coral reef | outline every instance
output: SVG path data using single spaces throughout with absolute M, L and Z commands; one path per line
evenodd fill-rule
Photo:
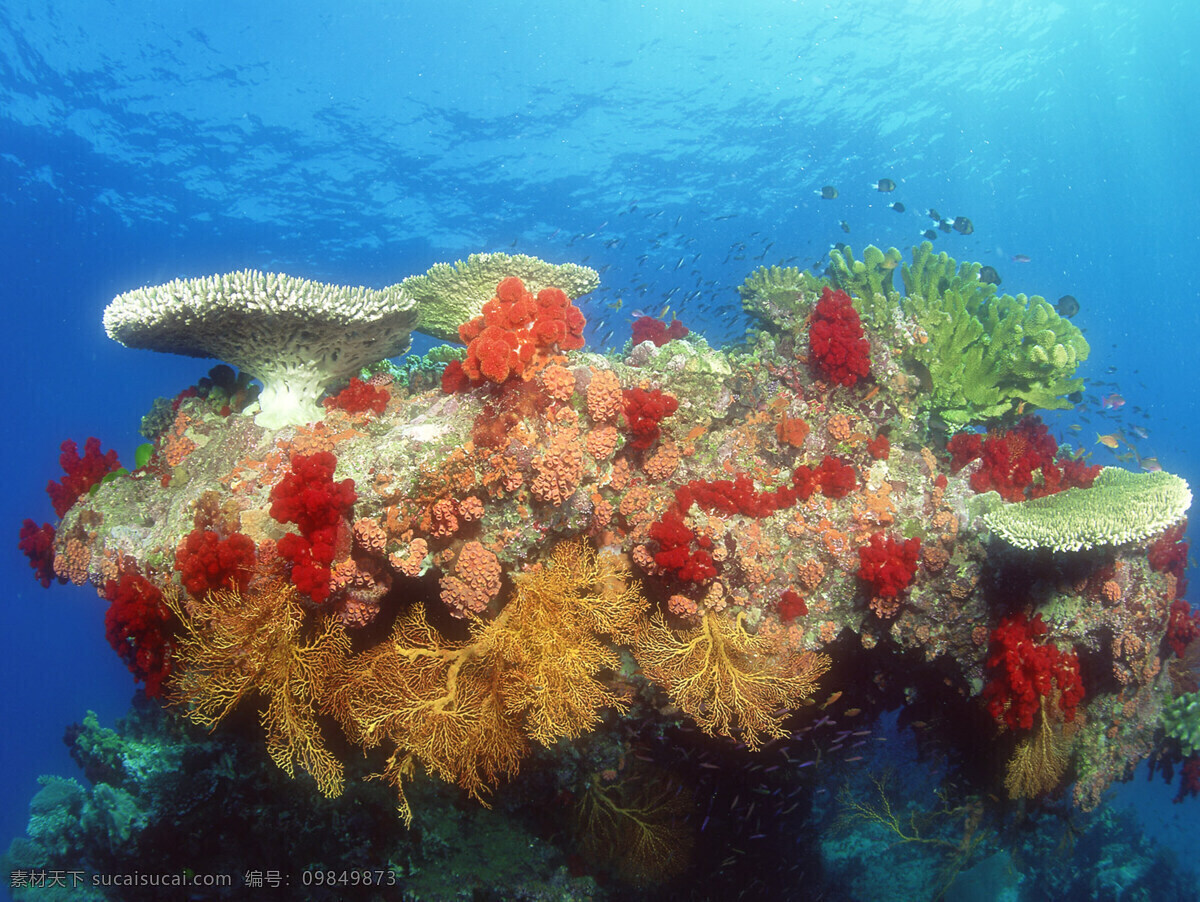
M 858 820 L 932 847 L 958 870 L 975 858 L 973 827 L 1004 812 L 998 789 L 1037 806 L 1063 797 L 1088 810 L 1140 760 L 1191 735 L 1181 726 L 1163 743 L 1163 716 L 1180 725 L 1199 628 L 1183 598 L 1189 488 L 1177 476 L 1094 469 L 1064 457 L 1031 409 L 1059 407 L 1087 350 L 1077 331 L 1039 299 L 997 297 L 977 268 L 920 247 L 903 271 L 904 295 L 891 283 L 897 252 L 838 253 L 829 280 L 800 270 L 759 269 L 740 290 L 759 327 L 741 346 L 715 350 L 683 328 L 645 326 L 621 354 L 587 353 L 576 295 L 594 285 L 594 272 L 501 255 L 481 255 L 400 284 L 405 323 L 467 344 L 396 365 L 355 358 L 310 384 L 303 417 L 254 418 L 242 388 L 185 391 L 157 409 L 151 443 L 133 473 L 79 464 L 80 482 L 53 525 L 26 521 L 19 539 L 39 582 L 93 583 L 109 600 L 109 640 L 148 694 L 165 694 L 172 717 L 264 743 L 278 770 L 315 787 L 314 806 L 366 792 L 387 792 L 405 824 L 421 824 L 421 803 L 435 790 L 501 806 L 510 782 L 562 803 L 563 822 L 546 829 L 576 836 L 595 870 L 635 884 L 680 879 L 661 851 L 707 843 L 691 801 L 732 772 L 759 775 L 782 813 L 801 791 L 810 815 L 819 817 L 805 768 L 771 756 L 852 757 L 888 711 L 902 708 L 930 749 L 952 750 L 961 791 L 934 843 L 890 814 L 884 786 L 848 805 Z M 738 794 L 714 833 L 755 838 L 753 805 Z M 166 315 L 166 292 L 142 294 L 184 350 L 186 326 Z M 64 808 L 80 817 L 95 795 L 55 783 Z M 266 329 L 258 355 L 270 358 L 275 336 Z M 124 799 L 105 789 L 99 801 L 117 810 Z M 197 299 L 175 287 L 185 309 Z

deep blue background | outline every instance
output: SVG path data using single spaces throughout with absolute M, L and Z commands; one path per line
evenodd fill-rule
M 0 752 L 0 838 L 22 831 L 39 772 L 75 773 L 59 737 L 91 707 L 108 723 L 125 711 L 132 681 L 103 639 L 103 604 L 91 589 L 40 589 L 14 545 L 21 518 L 53 519 L 43 486 L 58 475 L 58 443 L 95 434 L 131 462 L 140 418 L 157 395 L 171 395 L 206 372 L 204 362 L 126 350 L 104 337 L 100 311 L 116 292 L 169 279 L 251 267 L 377 287 L 476 251 L 513 250 L 600 268 L 604 286 L 584 304 L 593 341 L 623 342 L 633 310 L 657 314 L 668 301 L 686 324 L 718 344 L 743 331 L 735 286 L 760 263 L 814 264 L 835 240 L 908 249 L 930 225 L 924 210 L 972 217 L 974 235 L 940 235 L 937 248 L 997 267 L 1005 291 L 1078 296 L 1093 355 L 1082 372 L 1129 402 L 1105 420 L 1093 400 L 1057 423 L 1105 464 L 1113 460 L 1093 435 L 1138 424 L 1150 431 L 1138 450 L 1200 486 L 1195 448 L 1199 213 L 1197 168 L 1200 10 L 1195 3 L 998 0 L 823 2 L 430 2 L 0 2 L 0 291 L 7 419 L 0 468 L 7 480 L 0 522 L 3 598 L 0 602 L 0 712 L 6 737 Z M 1138 800 L 1156 832 L 1193 857 L 1195 806 L 1166 806 L 1167 789 L 1139 782 L 1121 798 Z M 899 183 L 892 195 L 872 190 L 881 176 Z M 817 197 L 824 184 L 840 188 L 836 201 Z

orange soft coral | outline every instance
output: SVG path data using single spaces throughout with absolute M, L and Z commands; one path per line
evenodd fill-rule
M 509 277 L 499 282 L 495 294 L 484 306 L 481 314 L 459 328 L 459 337 L 467 346 L 467 356 L 460 366 L 453 369 L 451 378 L 443 380 L 443 390 L 450 391 L 486 383 L 502 384 L 513 378 L 527 378 L 538 369 L 536 365 L 559 351 L 582 348 L 585 321 L 581 311 L 558 288 L 545 288 L 535 297 L 526 290 L 523 282 L 518 277 Z

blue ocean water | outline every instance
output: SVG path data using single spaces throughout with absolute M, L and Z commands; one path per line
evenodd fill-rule
M 8 482 L 0 523 L 8 524 L 0 615 L 0 711 L 7 737 L 0 749 L 0 837 L 22 832 L 39 773 L 74 773 L 61 733 L 91 708 L 107 723 L 126 712 L 132 681 L 104 639 L 104 604 L 90 588 L 38 587 L 15 541 L 22 518 L 53 519 L 43 487 L 56 476 L 59 442 L 94 435 L 132 461 L 139 421 L 154 399 L 194 382 L 207 363 L 126 349 L 105 338 L 99 315 L 113 295 L 138 286 L 249 267 L 332 282 L 381 286 L 477 251 L 509 251 L 595 267 L 603 284 L 582 303 L 592 346 L 620 347 L 636 314 L 672 312 L 715 346 L 738 338 L 746 328 L 735 287 L 760 264 L 816 265 L 834 242 L 908 249 L 935 223 L 926 211 L 971 218 L 974 233 L 937 232 L 936 249 L 996 267 L 1006 292 L 1077 297 L 1092 354 L 1082 370 L 1092 396 L 1123 396 L 1120 410 L 1085 409 L 1046 419 L 1103 464 L 1114 460 L 1092 435 L 1142 428 L 1139 452 L 1198 486 L 1196 365 L 1200 328 L 1198 116 L 1200 11 L 1194 3 L 1000 0 L 816 2 L 594 2 L 284 3 L 31 2 L 0 2 L 0 246 L 3 250 L 3 344 L 12 428 L 0 449 Z M 1172 788 L 1138 778 L 1112 804 L 1134 806 L 1147 833 L 1195 859 L 1197 802 L 1171 805 Z M 879 178 L 895 180 L 893 193 L 875 190 Z

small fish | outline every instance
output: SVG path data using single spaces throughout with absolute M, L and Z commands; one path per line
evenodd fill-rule
M 818 193 L 822 199 L 835 199 L 840 195 L 836 187 L 829 185 L 827 185 L 822 187 Z
M 1081 432 L 1083 427 L 1079 424 L 1071 424 L 1068 428 L 1074 432 Z
M 1075 391 L 1068 395 L 1067 397 L 1070 402 L 1075 405 L 1082 404 L 1084 400 L 1084 393 L 1081 391 Z
M 1000 285 L 1002 280 L 995 268 L 989 265 L 985 265 L 981 267 L 978 278 L 980 282 L 987 284 Z
M 839 690 L 831 694 L 825 702 L 820 705 L 820 710 L 825 710 L 830 705 L 836 702 L 843 695 L 843 691 Z
M 931 208 L 927 211 L 927 215 L 936 222 L 941 220 L 942 218 L 936 209 Z
M 1155 457 L 1138 457 L 1138 463 L 1140 468 L 1147 472 L 1162 472 L 1162 467 Z
M 1132 432 L 1140 439 L 1148 439 L 1149 435 L 1148 431 L 1145 427 L 1135 425 L 1135 426 L 1130 427 Z
M 839 222 L 839 226 L 843 232 L 848 233 L 850 232 L 850 227 L 848 223 L 844 220 Z
M 1124 406 L 1126 402 L 1124 398 L 1119 394 L 1115 392 L 1101 398 L 1102 405 L 1102 409 L 1108 409 L 1117 410 Z
M 974 229 L 972 221 L 968 218 L 964 216 L 958 216 L 953 220 L 952 227 L 953 229 L 963 235 L 969 235 L 973 233 Z
M 1119 445 L 1121 439 L 1119 431 L 1105 435 L 1097 434 L 1097 442 L 1111 449 L 1116 449 Z
M 1016 254 L 1012 255 L 1010 259 L 1014 262 L 1021 263 L 1027 263 L 1031 262 L 1031 257 L 1025 254 Z
M 860 708 L 855 707 L 847 709 L 844 713 L 844 717 L 853 717 L 857 716 L 862 713 Z
M 938 229 L 945 233 L 949 233 L 953 228 L 951 221 L 947 220 L 941 220 L 938 224 Z
M 938 236 L 936 231 L 932 229 L 928 229 L 922 233 L 922 237 L 926 238 L 927 240 L 931 241 L 935 240 Z
M 904 204 L 900 202 L 896 202 L 890 205 L 893 210 L 899 213 L 904 213 L 906 208 Z
M 885 192 L 885 193 L 894 191 L 896 187 L 896 183 L 892 180 L 888 178 L 884 178 L 879 180 L 876 187 L 879 192 Z
M 1059 315 L 1069 319 L 1078 313 L 1080 309 L 1079 303 L 1075 297 L 1071 295 L 1063 295 L 1054 306 Z
M 615 302 L 608 304 L 608 308 L 614 311 L 618 311 L 622 309 L 623 303 L 623 298 L 618 298 Z

